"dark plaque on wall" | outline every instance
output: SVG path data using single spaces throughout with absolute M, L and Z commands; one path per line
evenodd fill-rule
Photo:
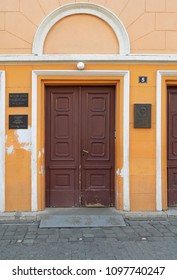
M 28 115 L 9 115 L 9 129 L 27 129 L 28 127 Z
M 138 81 L 139 79 L 139 83 L 147 83 L 147 81 L 148 77 L 146 76 L 139 76 Z
M 134 128 L 151 128 L 151 104 L 134 104 Z
M 28 107 L 28 93 L 10 93 L 9 96 L 9 107 Z

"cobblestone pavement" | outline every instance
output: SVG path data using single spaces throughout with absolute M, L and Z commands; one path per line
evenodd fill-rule
M 130 259 L 134 260 L 139 259 L 156 259 L 154 260 L 163 259 L 177 259 L 177 217 L 171 217 L 167 218 L 154 218 L 150 220 L 146 220 L 131 218 L 125 218 L 126 226 L 122 227 L 100 228 L 55 228 L 43 229 L 39 228 L 39 222 L 12 221 L 0 221 L 0 259 L 8 260 L 9 259 L 33 259 L 64 260 L 68 260 L 72 259 L 77 260 L 81 259 L 86 260 L 109 260 L 122 259 L 120 260 Z

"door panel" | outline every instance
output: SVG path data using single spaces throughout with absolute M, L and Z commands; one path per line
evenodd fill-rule
M 46 87 L 46 163 L 46 207 L 62 207 L 66 206 L 69 207 L 78 206 L 78 187 L 78 164 L 79 160 L 78 139 L 79 141 L 78 126 L 78 87 Z
M 88 151 L 87 153 L 83 152 L 82 155 L 82 205 L 87 206 L 108 206 L 112 205 L 114 200 L 113 193 L 114 159 L 114 102 L 113 104 L 114 96 L 114 88 L 110 87 L 84 87 L 82 90 L 82 116 L 83 120 L 82 125 L 82 149 Z
M 167 166 L 168 186 L 168 206 L 173 206 L 177 205 L 177 88 L 175 87 L 168 87 L 168 137 L 167 141 L 168 145 L 167 150 L 167 157 L 168 155 L 167 162 Z
M 46 97 L 45 101 L 46 105 L 46 165 L 46 207 L 52 207 L 105 206 L 112 206 L 114 203 L 114 103 L 114 87 L 82 87 L 78 86 L 66 87 L 52 87 L 46 87 Z

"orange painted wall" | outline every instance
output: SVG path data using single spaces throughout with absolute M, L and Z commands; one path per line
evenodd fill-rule
M 169 53 L 176 53 L 177 45 L 177 4 L 176 0 L 95 0 L 90 1 L 88 0 L 81 1 L 77 0 L 29 0 L 0 0 L 0 35 L 1 39 L 0 44 L 0 54 L 30 54 L 32 51 L 32 47 L 34 36 L 38 26 L 47 15 L 56 9 L 70 3 L 84 2 L 89 3 L 94 3 L 100 5 L 113 12 L 123 23 L 129 35 L 131 48 L 131 53 L 152 53 L 156 54 Z M 96 36 L 97 28 L 93 30 L 94 36 Z M 69 49 L 64 50 L 69 53 Z
M 111 27 L 102 20 L 94 16 L 90 15 L 82 15 L 75 15 L 66 17 L 55 24 L 53 28 L 49 32 L 45 40 L 44 49 L 44 54 L 65 54 L 69 53 L 76 54 L 119 54 L 119 43 Z
M 31 160 L 31 142 L 30 138 L 31 118 L 31 74 L 32 66 L 5 66 L 4 69 L 6 72 L 6 180 L 6 201 L 5 203 L 7 211 L 26 211 L 31 209 L 31 172 L 30 168 Z M 8 116 L 11 114 L 27 114 L 29 119 L 29 130 L 24 130 L 19 132 L 18 130 L 8 130 L 9 123 Z M 17 108 L 8 106 L 9 102 L 9 93 L 29 93 L 29 107 L 25 108 Z
M 155 210 L 156 204 L 156 84 L 157 70 L 176 70 L 176 64 L 154 63 L 147 64 L 143 62 L 139 64 L 127 63 L 87 63 L 85 70 L 130 70 L 130 162 L 130 207 L 132 211 L 145 210 Z M 1 61 L 0 70 L 5 70 L 6 80 L 6 157 L 5 165 L 6 173 L 5 177 L 6 205 L 6 211 L 31 211 L 31 146 L 32 70 L 56 70 L 76 70 L 76 64 L 68 62 L 62 64 L 42 62 L 23 62 L 5 63 Z M 91 2 L 103 6 L 111 11 L 121 20 L 127 31 L 130 40 L 131 54 L 172 54 L 177 52 L 177 0 L 172 0 L 82 0 L 81 2 Z M 54 25 L 49 32 L 45 40 L 44 49 L 44 54 L 82 54 L 86 53 L 99 54 L 119 54 L 119 43 L 113 31 L 108 24 L 94 16 L 81 14 L 66 17 Z M 35 32 L 42 21 L 54 10 L 66 4 L 80 2 L 79 0 L 22 0 L 0 0 L 0 54 L 31 54 Z M 116 84 L 120 92 L 116 101 L 116 126 L 117 131 L 116 150 L 116 168 L 122 169 L 123 159 L 123 121 L 122 117 L 123 113 L 123 81 L 120 77 Z M 162 129 L 162 157 L 163 209 L 167 207 L 166 145 L 166 86 L 167 82 L 164 77 L 162 92 L 162 114 L 164 122 Z M 133 107 L 134 103 L 147 103 L 152 104 L 152 127 L 148 129 L 140 129 L 134 128 L 134 120 Z M 8 129 L 9 122 L 8 118 L 10 114 L 27 114 L 29 118 L 29 129 L 22 131 Z M 9 93 L 29 93 L 29 108 L 9 108 Z M 39 210 L 44 209 L 44 177 L 41 173 L 42 164 L 44 164 L 44 154 L 38 161 L 38 202 Z M 116 177 L 117 203 L 118 209 L 123 209 L 123 177 Z M 38 131 L 38 152 L 41 152 L 44 145 L 43 133 Z M 43 109 L 42 104 L 38 113 L 38 124 L 45 126 L 42 119 Z M 148 84 L 138 84 L 138 76 L 148 76 Z M 38 84 L 39 90 L 42 91 L 42 80 L 39 79 Z M 174 77 L 170 83 L 177 84 L 177 80 Z M 70 82 L 70 78 L 66 78 L 65 83 Z M 77 83 L 77 79 L 73 78 L 73 83 Z M 83 24 L 79 30 L 79 23 Z M 109 81 L 116 77 L 109 77 Z
M 155 210 L 155 206 L 156 184 L 155 180 L 156 172 L 156 111 L 156 70 L 176 69 L 175 65 L 165 65 L 139 64 L 133 65 L 129 64 L 119 65 L 114 64 L 110 65 L 100 64 L 98 65 L 89 64 L 85 66 L 87 70 L 95 69 L 130 70 L 130 160 L 130 202 L 132 211 L 145 210 Z M 42 64 L 40 65 L 10 65 L 0 66 L 0 70 L 6 70 L 6 211 L 31 211 L 31 152 L 30 129 L 28 130 L 29 134 L 26 131 L 25 138 L 18 135 L 17 131 L 8 129 L 8 114 L 29 114 L 29 125 L 31 128 L 31 88 L 32 90 L 31 78 L 32 70 L 43 69 L 65 69 L 76 70 L 75 64 L 61 65 Z M 133 103 L 148 103 L 152 104 L 152 127 L 149 129 L 138 129 L 133 127 Z M 14 93 L 17 92 L 29 92 L 29 108 L 8 108 L 8 101 L 9 93 Z M 122 209 L 123 205 L 122 198 L 123 198 L 122 181 L 122 177 L 117 177 L 118 189 L 118 208 Z M 121 153 L 122 149 L 122 145 L 117 145 L 116 152 L 118 158 L 118 167 L 122 168 L 122 157 Z M 39 187 L 39 210 L 44 209 L 44 191 Z M 138 78 L 141 75 L 148 75 L 148 84 L 138 84 Z M 163 208 L 166 208 L 166 189 L 163 187 Z M 122 131 L 123 127 L 121 127 L 122 120 L 118 122 L 118 118 L 121 118 L 121 114 L 117 113 L 118 130 Z M 121 99 L 117 105 L 118 110 L 122 110 Z M 122 135 L 117 134 L 118 140 L 122 139 Z M 38 150 L 41 150 L 42 146 L 39 142 Z M 120 81 L 120 90 L 122 90 L 123 85 Z M 38 169 L 39 178 L 41 178 L 39 173 Z

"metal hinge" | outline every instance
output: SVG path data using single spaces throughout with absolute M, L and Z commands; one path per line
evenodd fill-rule
M 116 129 L 114 132 L 114 137 L 116 140 Z

